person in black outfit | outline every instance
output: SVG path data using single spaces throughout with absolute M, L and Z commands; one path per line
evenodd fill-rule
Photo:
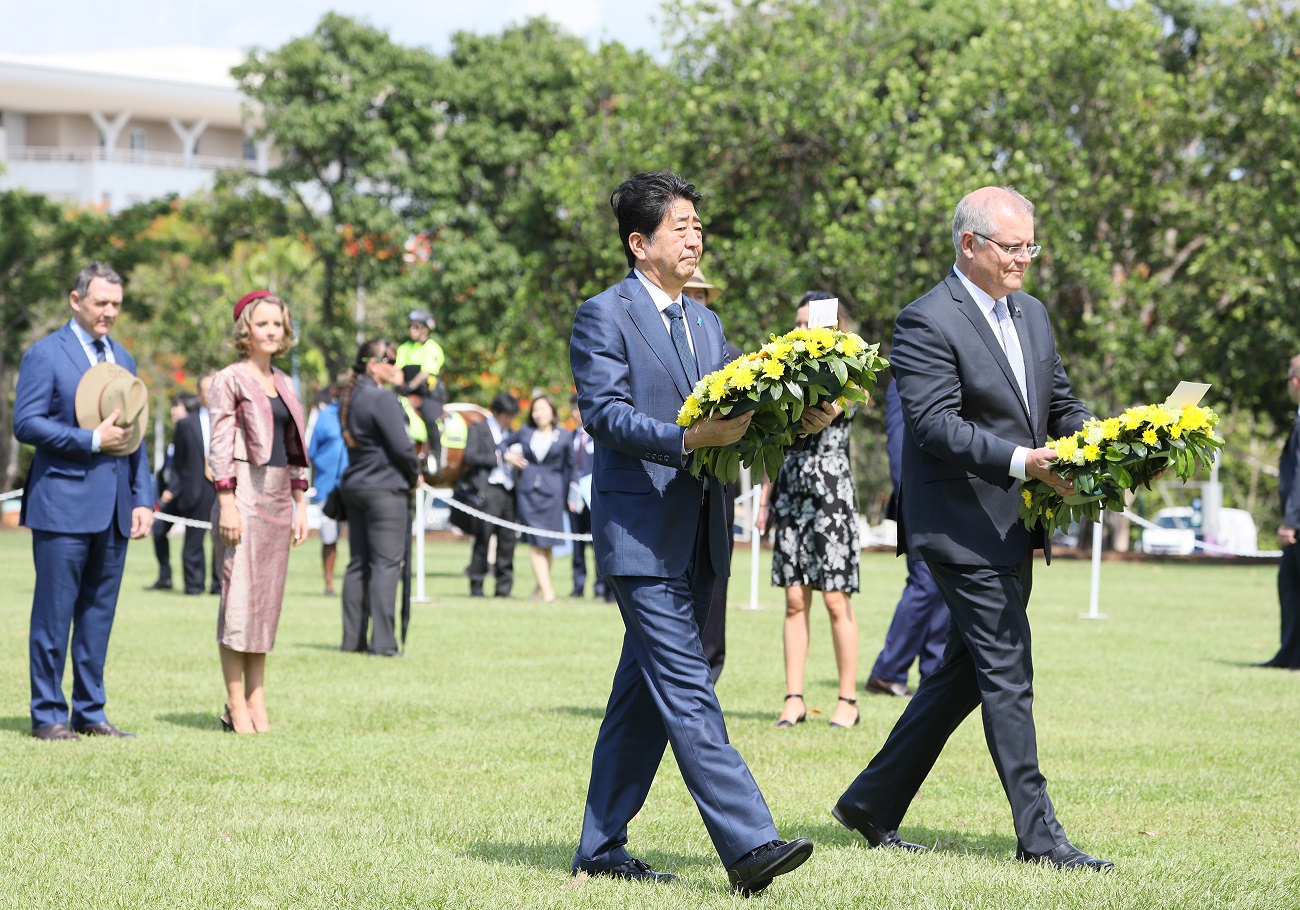
M 1300 556 L 1297 552 L 1297 529 L 1300 525 L 1300 416 L 1297 416 L 1282 453 L 1279 465 L 1279 496 L 1282 507 L 1282 522 L 1277 532 L 1282 554 L 1279 565 L 1278 590 L 1281 613 L 1281 644 L 1277 653 L 1269 660 L 1257 666 L 1295 670 L 1300 671 Z M 1292 358 L 1287 376 L 1287 390 L 1292 404 L 1300 404 L 1300 355 Z
M 346 509 L 351 557 L 344 579 L 342 598 L 343 651 L 395 657 L 400 653 L 395 632 L 396 598 L 410 530 L 411 493 L 419 485 L 420 469 L 402 407 L 391 388 L 401 380 L 394 346 L 386 340 L 370 340 L 360 345 L 353 368 L 354 378 L 340 398 L 340 418 L 350 461 L 341 481 L 342 498 Z M 371 634 L 367 647 L 367 624 Z
M 216 494 L 207 466 L 207 447 L 203 430 L 202 419 L 212 378 L 211 373 L 200 378 L 198 397 L 193 399 L 188 415 L 178 422 L 175 427 L 172 475 L 175 482 L 173 512 L 179 517 L 196 520 L 206 520 L 210 518 Z M 182 555 L 184 590 L 187 595 L 204 594 L 206 573 L 205 541 L 209 535 L 206 529 L 186 525 Z
M 158 497 L 155 510 L 166 515 L 178 515 L 176 500 L 177 481 L 175 471 L 176 435 L 182 422 L 187 416 L 196 412 L 199 406 L 197 397 L 190 393 L 182 392 L 173 396 L 170 413 L 174 426 L 172 443 L 168 445 L 163 466 L 156 472 L 154 480 Z M 158 579 L 145 590 L 170 590 L 174 587 L 170 560 L 170 549 L 168 536 L 173 526 L 172 521 L 156 520 L 150 531 L 159 568 Z
M 500 447 L 503 437 L 511 431 L 519 409 L 518 401 L 510 393 L 502 392 L 495 396 L 490 406 L 491 417 L 469 427 L 463 461 L 466 478 L 481 497 L 481 511 L 505 521 L 516 522 L 515 486 L 513 469 L 503 461 Z M 485 521 L 479 521 L 473 536 L 473 547 L 469 572 L 471 597 L 484 597 L 483 583 L 488 571 L 488 550 L 491 537 L 496 535 L 496 555 L 493 569 L 496 597 L 510 597 L 513 583 L 513 557 L 516 538 L 516 531 Z

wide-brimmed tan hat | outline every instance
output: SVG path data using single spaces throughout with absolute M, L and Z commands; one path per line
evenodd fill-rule
M 684 287 L 687 294 L 709 306 L 721 293 L 721 289 L 707 280 L 701 270 L 697 268 Z
M 114 424 L 129 431 L 123 442 L 115 446 L 102 446 L 101 452 L 119 457 L 131 454 L 142 444 L 148 421 L 148 392 L 144 383 L 123 366 L 103 361 L 92 367 L 82 376 L 75 393 L 75 410 L 79 426 L 84 429 L 95 429 L 116 409 L 120 413 Z

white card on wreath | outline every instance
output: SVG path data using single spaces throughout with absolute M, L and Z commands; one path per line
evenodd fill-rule
M 839 305 L 838 298 L 828 298 L 830 299 L 814 300 L 809 302 L 808 326 L 811 328 L 816 327 L 825 327 L 834 329 L 838 323 L 838 309 Z
M 1181 381 L 1165 402 L 1166 406 L 1176 408 L 1184 408 L 1197 405 L 1211 386 L 1207 383 L 1201 383 Z

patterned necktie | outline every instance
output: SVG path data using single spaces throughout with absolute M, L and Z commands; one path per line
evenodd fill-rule
M 690 347 L 682 307 L 674 301 L 663 311 L 668 315 L 670 322 L 670 333 L 680 360 L 689 382 L 694 383 L 699 379 L 698 366 L 695 356 Z
M 96 363 L 102 363 L 106 361 L 106 356 L 107 346 L 102 338 L 98 338 L 93 341 L 93 346 L 96 353 Z
M 997 322 L 1001 344 L 1011 366 L 1024 402 L 1028 408 L 1028 400 L 1024 358 L 1021 346 L 1004 298 L 996 302 L 994 310 Z

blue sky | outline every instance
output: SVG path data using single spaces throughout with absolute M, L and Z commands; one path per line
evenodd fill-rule
M 422 3 L 405 0 L 169 0 L 0 0 L 0 53 L 23 54 L 65 53 L 78 50 L 111 50 L 184 45 L 243 50 L 251 46 L 276 47 L 291 38 L 309 33 L 325 11 L 333 10 L 385 29 L 396 42 L 445 52 L 455 31 L 492 33 L 541 13 L 594 44 L 607 39 L 660 54 L 662 22 L 657 1 L 646 7 L 622 0 L 438 0 Z

